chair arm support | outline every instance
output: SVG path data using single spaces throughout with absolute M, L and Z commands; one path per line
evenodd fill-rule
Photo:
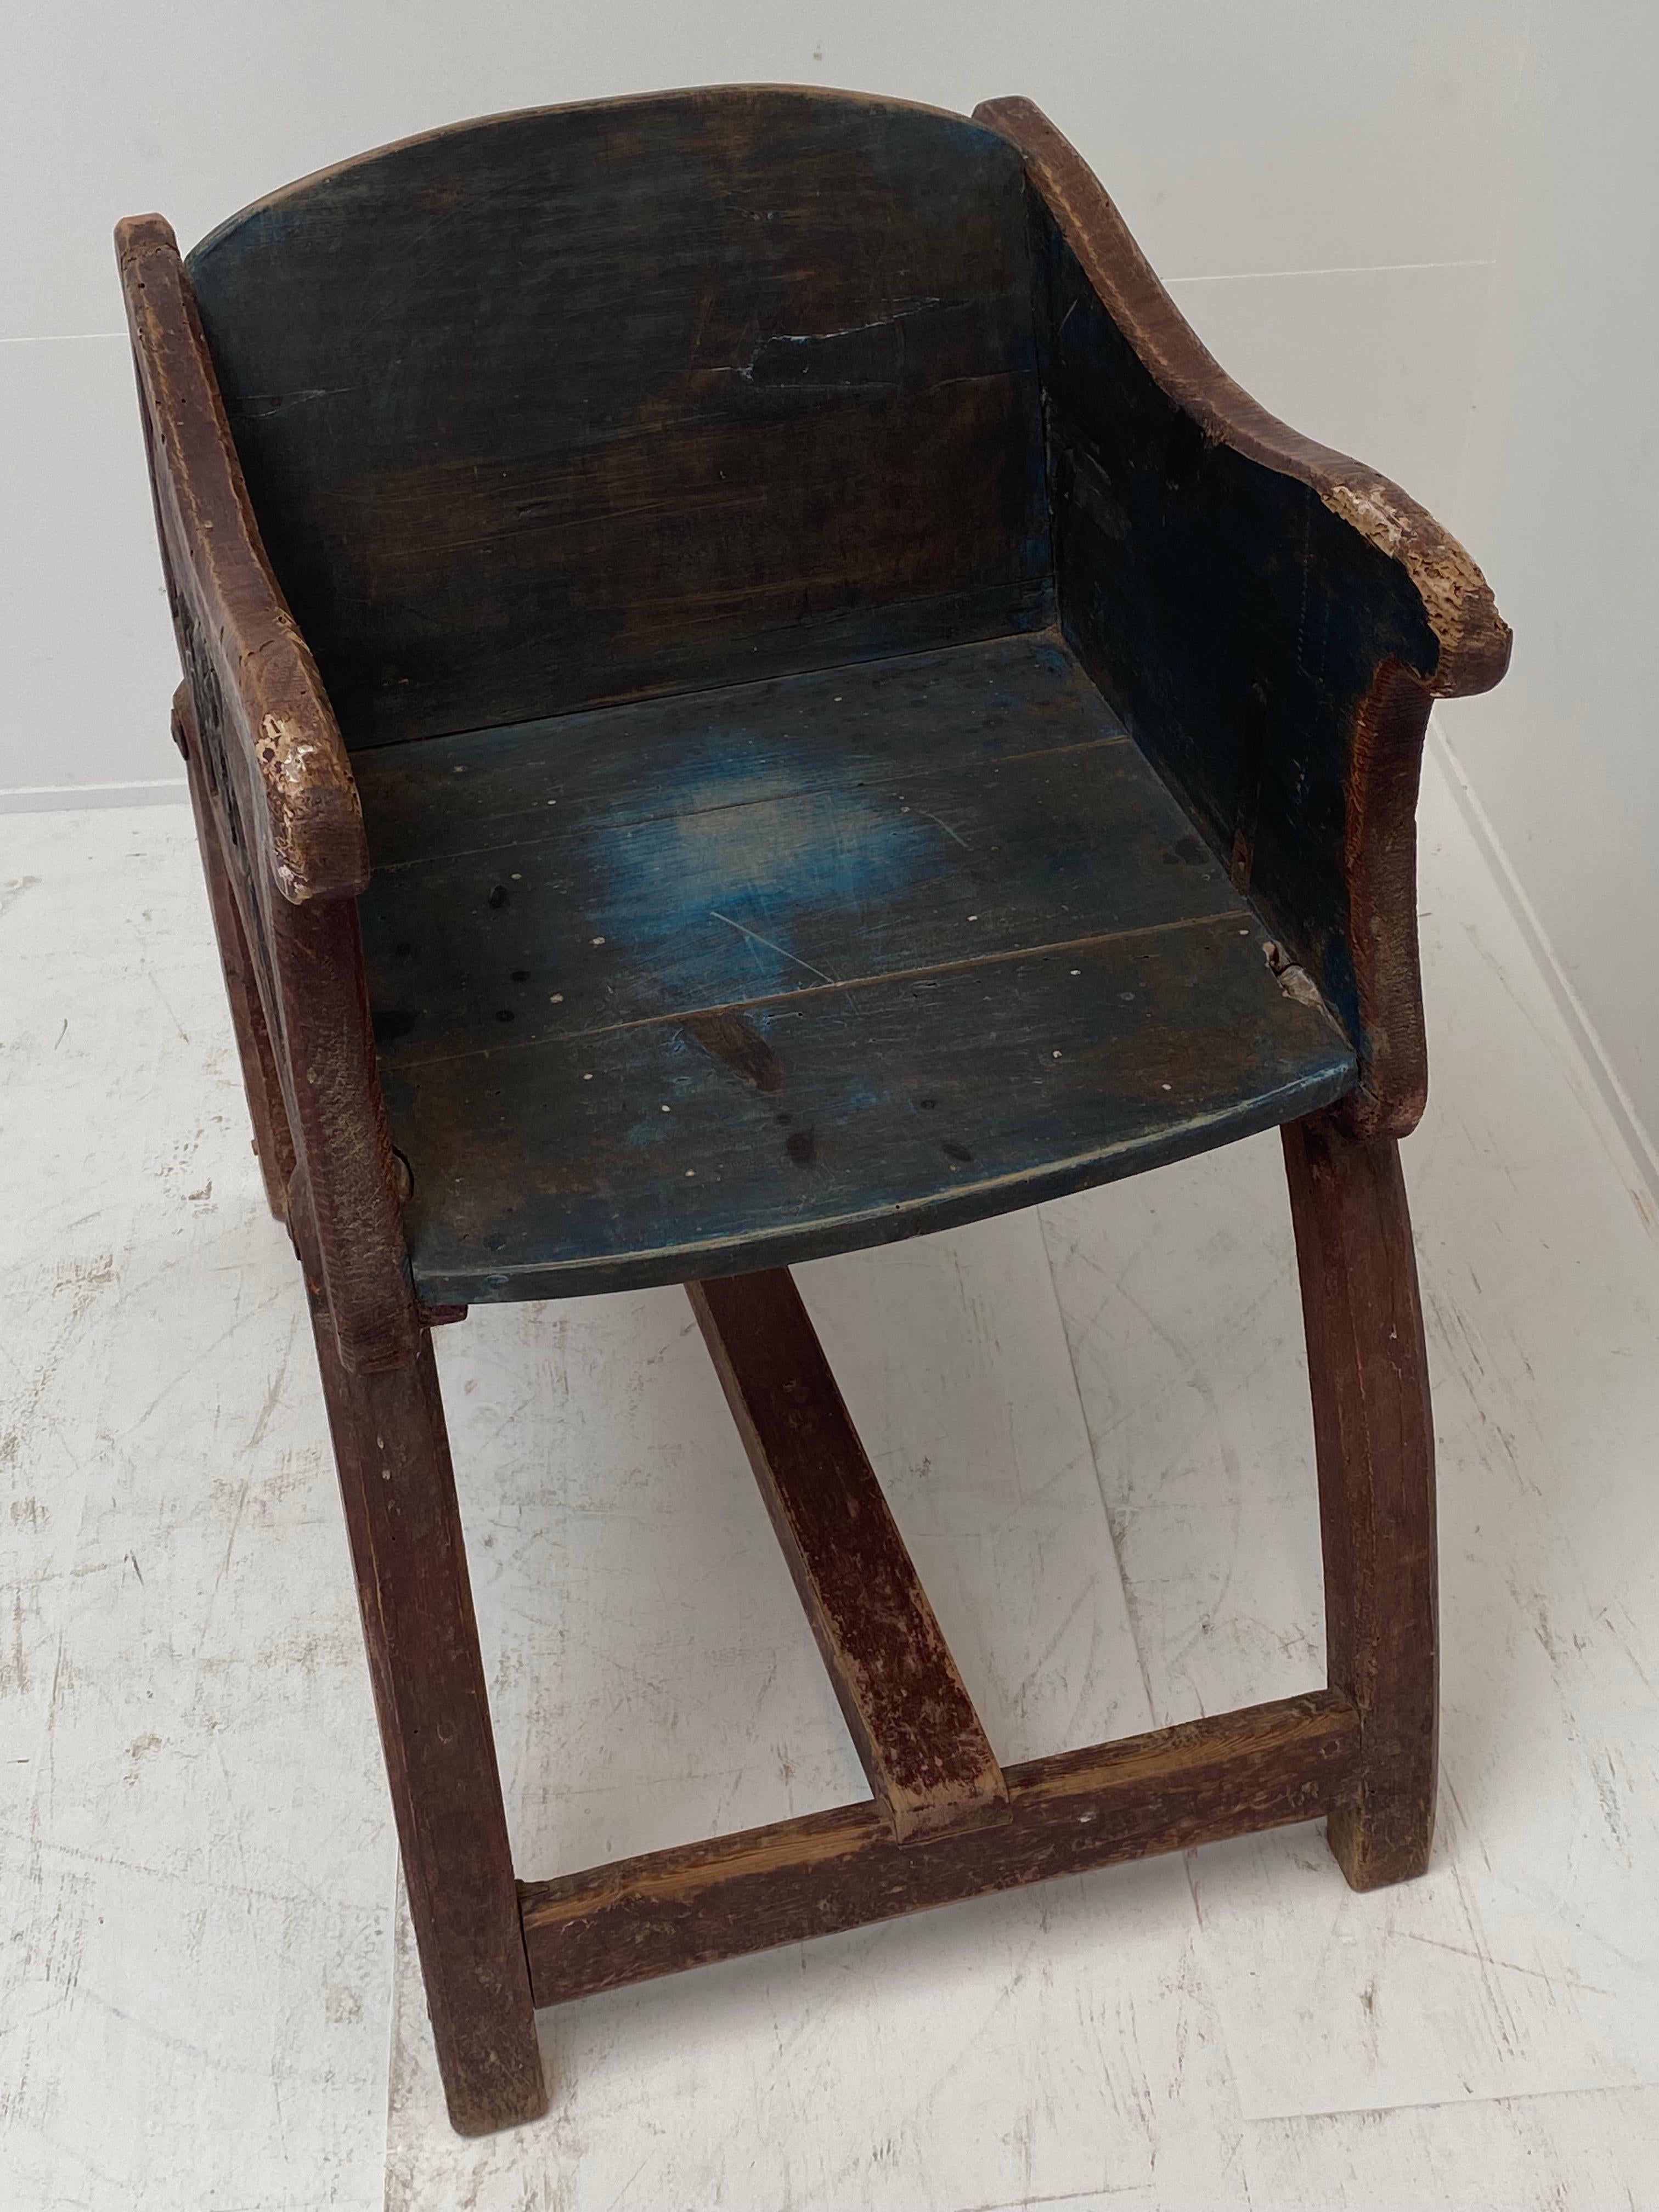
M 368 882 L 368 854 L 352 769 L 313 660 L 285 604 L 262 546 L 186 275 L 169 224 L 151 214 L 120 222 L 115 238 L 133 346 L 169 600 L 214 791 L 238 838 L 258 856 L 288 902 L 356 896 Z
M 117 233 L 164 569 L 185 680 L 175 706 L 174 731 L 186 760 L 209 867 L 220 867 L 250 959 L 288 1127 L 343 1366 L 364 1373 L 408 1364 L 422 1338 L 402 1232 L 398 1188 L 372 1041 L 356 898 L 369 880 L 369 860 L 354 775 L 316 669 L 264 555 L 186 276 L 169 225 L 152 215 L 122 222 Z
M 292 1237 L 313 1248 L 342 1364 L 349 1372 L 373 1372 L 407 1365 L 419 1352 L 424 1321 L 415 1299 L 401 1224 L 402 1187 L 390 1140 L 373 1040 L 356 902 L 348 897 L 288 902 L 234 844 L 230 821 L 213 787 L 191 686 L 181 683 L 174 699 L 173 732 L 185 758 L 239 1044 L 268 1054 L 274 1090 L 250 1091 L 261 1158 Z
M 1030 198 L 1036 331 L 1060 621 L 1091 675 L 1281 943 L 1313 975 L 1356 1044 L 1359 1082 L 1347 1118 L 1366 1135 L 1403 1135 L 1416 1123 L 1426 1097 L 1426 1070 L 1416 939 L 1414 818 L 1423 739 L 1431 699 L 1488 690 L 1505 672 L 1511 640 L 1475 563 L 1423 508 L 1381 475 L 1285 428 L 1224 374 L 1178 312 L 1081 157 L 1029 100 L 987 102 L 975 115 L 1023 152 Z

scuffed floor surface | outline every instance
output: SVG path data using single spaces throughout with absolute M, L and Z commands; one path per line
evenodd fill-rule
M 542 2014 L 555 2108 L 538 2127 L 465 2144 L 444 2123 L 406 1922 L 297 1274 L 260 1198 L 186 815 L 172 808 L 0 819 L 0 2199 L 10 2212 L 1009 2212 L 1020 2206 L 1273 2211 L 1659 2207 L 1659 1251 L 1651 1206 L 1443 783 L 1428 779 L 1422 884 L 1435 1097 L 1407 1157 L 1427 1308 L 1441 1459 L 1444 1653 L 1442 1820 L 1431 1875 L 1408 1889 L 1354 1898 L 1310 1826 L 970 1905 Z M 1308 1686 L 1320 1680 L 1321 1603 L 1306 1382 L 1277 1146 L 1271 1139 L 969 1232 L 801 1270 L 802 1285 L 997 1752 L 1009 1760 Z M 861 1779 L 683 1297 L 664 1292 L 483 1312 L 439 1338 L 519 1866 L 535 1875 L 862 1796 Z

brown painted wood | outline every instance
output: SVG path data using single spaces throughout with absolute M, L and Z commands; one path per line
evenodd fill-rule
M 240 822 L 284 897 L 295 901 L 357 893 L 368 878 L 368 854 L 350 766 L 310 653 L 288 609 L 266 559 L 174 235 L 160 215 L 127 218 L 115 234 L 173 613 L 204 742 L 222 750 L 227 779 Z
M 874 1805 L 856 1805 L 657 1853 L 522 1888 L 523 1925 L 536 2001 L 540 2006 L 1018 1886 L 1316 1816 L 1340 1802 L 1351 1778 L 1359 1735 L 1353 1706 L 1336 1692 L 1317 1692 L 1008 1769 L 1012 1816 L 1006 1825 L 904 1847 L 895 1842 Z
M 192 780 L 210 819 L 242 933 L 242 975 L 253 975 L 294 1152 L 307 1173 L 338 1354 L 349 1369 L 397 1367 L 414 1358 L 419 1326 L 402 1232 L 399 1196 L 374 1048 L 355 896 L 368 881 L 368 855 L 354 777 L 313 665 L 266 564 L 172 230 L 158 216 L 124 222 L 117 233 L 165 577 L 191 707 Z
M 420 1326 L 402 1227 L 401 1192 L 378 1074 L 364 975 L 358 908 L 355 899 L 317 899 L 298 906 L 271 896 L 264 915 L 280 1012 L 281 1061 L 289 1122 L 311 1189 L 330 1310 L 342 1360 L 362 1370 L 404 1366 L 414 1357 Z M 258 913 L 257 884 L 242 911 Z
M 261 1002 L 257 975 L 222 854 L 194 738 L 195 720 L 188 684 L 180 685 L 173 701 L 173 736 L 185 763 L 195 824 L 253 1132 L 253 1147 L 259 1163 L 270 1211 L 276 1219 L 284 1220 L 296 1159 L 282 1093 L 280 1074 Z
M 1361 1037 L 1358 1087 L 1341 1103 L 1341 1118 L 1355 1135 L 1380 1139 L 1409 1135 L 1426 1106 L 1428 1074 L 1416 908 L 1416 817 L 1423 750 L 1433 694 L 1428 686 L 1391 655 L 1379 665 L 1354 721 L 1346 786 L 1344 866 L 1349 907 L 1350 941 Z
M 1330 1114 L 1291 1124 L 1282 1131 L 1304 1304 L 1320 1491 L 1325 1572 L 1328 1673 L 1331 1687 L 1352 1700 L 1359 1717 L 1360 1752 L 1353 1800 L 1330 1814 L 1329 1844 L 1350 1884 L 1361 1891 L 1408 1879 L 1425 1870 L 1433 1832 L 1437 1745 L 1437 1604 L 1433 1433 L 1421 1312 L 1407 1196 L 1395 1142 L 1356 1139 Z
M 450 2118 L 461 2134 L 479 2134 L 539 2116 L 547 2107 L 507 1829 L 441 1395 L 429 1336 L 423 1333 L 416 1360 L 396 1370 L 353 1376 L 340 1363 L 318 1262 L 315 1231 L 301 1175 L 291 1193 L 289 1214 L 306 1277 L 410 1905 Z
M 1007 1820 L 1009 1798 L 1004 1778 L 847 1409 L 792 1277 L 784 1269 L 687 1285 L 688 1294 L 872 1790 L 900 1844 Z

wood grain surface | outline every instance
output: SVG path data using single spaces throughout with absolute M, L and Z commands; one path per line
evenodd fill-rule
M 267 564 L 173 234 L 160 216 L 142 216 L 120 224 L 117 235 L 165 578 L 185 682 L 173 716 L 199 826 L 212 832 L 206 862 L 256 1133 L 280 1168 L 289 1148 L 307 1174 L 337 1349 L 349 1370 L 397 1366 L 413 1358 L 417 1333 L 383 1098 L 377 1081 L 355 895 L 368 879 L 368 855 L 355 779 L 314 666 Z
M 736 1273 L 917 1232 L 1100 1180 L 1310 1110 L 1352 1085 L 1352 1048 L 1319 1005 L 1289 995 L 1264 957 L 1267 933 L 1062 646 L 1050 633 L 573 717 L 555 751 L 542 725 L 362 756 L 365 818 L 389 853 L 362 904 L 381 1070 L 398 1147 L 414 1173 L 404 1224 L 422 1297 L 466 1302 Z
M 793 1281 L 786 1269 L 687 1285 L 690 1301 L 873 1793 L 900 1844 L 1006 1820 L 1008 1789 Z
M 1282 1131 L 1302 1294 L 1321 1501 L 1328 1680 L 1353 1700 L 1360 1717 L 1361 1755 L 1355 1799 L 1328 1824 L 1328 1842 L 1350 1884 L 1362 1891 L 1417 1876 L 1428 1866 L 1438 1775 L 1438 1586 L 1433 1418 L 1412 1230 L 1397 1146 L 1390 1140 L 1357 1141 L 1333 1116 L 1321 1115 Z
M 231 872 L 226 865 L 204 777 L 192 775 L 188 781 L 200 854 L 253 1132 L 253 1147 L 259 1162 L 269 1207 L 275 1218 L 286 1219 L 289 1190 L 297 1162 L 283 1092 L 280 1068 L 264 1009 L 258 963 L 241 918 Z M 173 734 L 181 755 L 189 762 L 195 715 L 187 684 L 174 695 Z
M 1358 1731 L 1352 1707 L 1337 1693 L 1319 1692 L 1008 1769 L 1011 1818 L 1006 1825 L 905 1847 L 891 1838 L 876 1807 L 856 1805 L 522 1887 L 522 1925 L 538 2006 L 1000 1889 L 1195 1844 L 1224 1835 L 1314 1817 L 1342 1793 L 1352 1766 Z
M 1507 668 L 1510 640 L 1479 569 L 1449 533 L 1388 478 L 1280 424 L 1231 380 L 1188 326 L 1083 160 L 1029 100 L 989 101 L 975 112 L 1023 149 L 1031 185 L 1036 309 L 1059 601 L 1064 627 L 1092 677 L 1273 927 L 1318 981 L 1356 1039 L 1362 1077 L 1351 1118 L 1364 1134 L 1405 1134 L 1421 1114 L 1427 1079 L 1417 960 L 1413 822 L 1430 699 L 1488 690 Z
M 461 2134 L 479 2134 L 540 2116 L 547 2102 L 518 1920 L 513 1867 L 446 1426 L 429 1335 L 423 1334 L 416 1360 L 391 1372 L 353 1376 L 339 1363 L 303 1175 L 290 1194 L 289 1212 L 301 1258 L 410 1905 L 451 2120 Z
M 174 627 L 221 805 L 234 817 L 238 836 L 286 900 L 356 894 L 368 879 L 368 857 L 351 770 L 311 653 L 272 574 L 192 296 L 169 224 L 153 214 L 123 221 L 115 239 L 133 349 L 162 558 Z
M 193 251 L 189 264 L 229 415 L 273 560 L 354 748 L 1038 625 L 1052 607 L 1022 165 L 1004 140 L 961 118 L 848 95 L 737 87 L 527 112 L 453 127 L 322 173 L 237 216 Z

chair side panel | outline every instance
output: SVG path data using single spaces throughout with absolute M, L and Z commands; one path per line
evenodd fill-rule
M 1127 728 L 1246 890 L 1317 981 L 1363 1049 L 1374 1049 L 1355 961 L 1350 879 L 1360 823 L 1352 817 L 1356 753 L 1364 747 L 1378 670 L 1433 667 L 1437 644 L 1405 569 L 1349 526 L 1309 484 L 1206 437 L 1197 422 L 1151 374 L 1099 300 L 1050 211 L 1033 193 L 1033 220 L 1060 611 L 1066 634 Z M 1421 728 L 1395 732 L 1409 786 L 1398 812 L 1409 823 Z
M 190 257 L 202 315 L 267 549 L 352 744 L 386 742 L 1036 626 L 1049 617 L 1048 520 L 1020 157 L 998 136 L 956 117 L 812 92 L 723 90 L 526 113 L 434 134 L 297 185 L 225 226 Z

